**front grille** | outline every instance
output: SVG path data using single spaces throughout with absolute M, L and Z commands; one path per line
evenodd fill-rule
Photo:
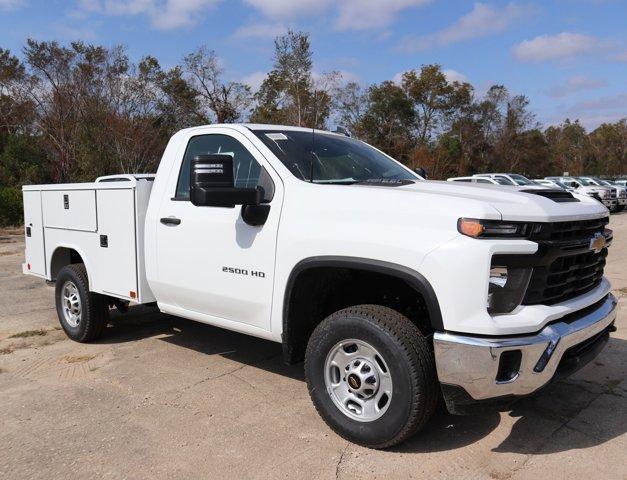
M 538 224 L 535 229 L 530 239 L 539 242 L 552 241 L 579 240 L 587 242 L 596 232 L 603 233 L 605 227 L 609 222 L 608 216 L 596 219 L 579 221 L 561 222 Z
M 602 279 L 608 251 L 606 247 L 598 252 L 590 250 L 590 241 L 596 233 L 604 234 L 607 241 L 611 242 L 611 231 L 604 229 L 610 219 L 606 217 L 600 219 L 542 224 L 534 232 L 530 239 L 539 242 L 538 261 L 534 266 L 530 281 L 522 304 L 526 305 L 541 304 L 550 305 L 571 299 L 590 291 L 600 284 Z
M 591 252 L 558 258 L 547 267 L 535 267 L 523 302 L 524 305 L 539 304 L 555 304 L 583 294 L 593 289 L 600 284 L 602 278 L 607 256 L 607 249 L 605 248 L 598 253 Z

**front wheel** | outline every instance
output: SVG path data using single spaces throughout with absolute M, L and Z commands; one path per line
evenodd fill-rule
M 89 291 L 88 278 L 84 264 L 71 264 L 62 268 L 56 279 L 55 292 L 56 309 L 61 326 L 69 338 L 78 342 L 88 342 L 96 339 L 101 335 L 108 322 L 108 304 L 104 296 Z
M 418 431 L 432 415 L 438 399 L 438 388 L 433 353 L 428 341 L 410 320 L 390 308 L 376 305 L 359 305 L 336 312 L 319 324 L 310 337 L 305 358 L 305 373 L 310 395 L 317 410 L 325 421 L 336 433 L 355 443 L 372 448 L 386 448 L 400 443 Z

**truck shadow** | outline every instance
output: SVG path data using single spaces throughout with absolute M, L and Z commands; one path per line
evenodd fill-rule
M 625 369 L 627 354 L 627 341 L 613 337 L 604 351 L 589 365 L 569 379 L 554 384 L 531 396 L 516 402 L 508 412 L 493 412 L 482 415 L 464 416 L 450 415 L 442 404 L 423 430 L 414 437 L 392 450 L 407 453 L 425 453 L 447 451 L 463 448 L 482 441 L 499 427 L 506 436 L 492 451 L 498 453 L 546 454 L 598 446 L 627 432 L 627 394 L 625 382 Z M 302 364 L 288 366 L 283 363 L 280 344 L 172 316 L 159 313 L 155 308 L 133 307 L 126 316 L 112 312 L 110 324 L 105 335 L 98 343 L 117 344 L 155 337 L 162 341 L 209 355 L 220 355 L 231 360 L 304 382 Z

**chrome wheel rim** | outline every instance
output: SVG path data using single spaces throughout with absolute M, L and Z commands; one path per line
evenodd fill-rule
M 80 324 L 81 318 L 81 304 L 79 292 L 75 284 L 71 281 L 66 281 L 63 285 L 61 293 L 61 301 L 64 318 L 67 324 L 72 327 L 76 327 Z
M 324 372 L 326 389 L 336 407 L 345 415 L 355 420 L 363 422 L 370 422 L 376 420 L 385 414 L 391 402 L 393 391 L 392 377 L 389 369 L 383 357 L 373 346 L 361 340 L 353 339 L 348 339 L 337 343 L 330 351 L 326 359 Z

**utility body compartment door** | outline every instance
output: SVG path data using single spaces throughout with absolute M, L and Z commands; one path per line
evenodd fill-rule
M 45 277 L 46 275 L 46 268 L 42 211 L 41 195 L 41 191 L 23 191 L 24 218 L 25 236 L 25 248 L 26 272 Z
M 98 246 L 95 250 L 95 264 L 99 267 L 98 278 L 101 290 L 108 294 L 128 299 L 135 299 L 138 291 L 137 280 L 136 246 L 135 235 L 135 200 L 134 189 L 103 189 L 96 191 L 98 208 L 98 239 Z
M 61 229 L 93 232 L 97 232 L 96 197 L 95 189 L 76 190 L 71 188 L 66 190 L 43 190 L 41 193 L 42 197 L 43 213 L 46 228 L 56 228 Z

